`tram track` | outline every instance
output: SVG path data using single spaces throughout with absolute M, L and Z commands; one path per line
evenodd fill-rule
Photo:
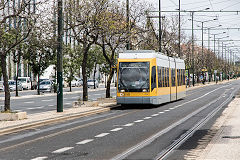
M 176 140 L 165 150 L 161 152 L 156 156 L 155 160 L 162 160 L 167 158 L 174 150 L 180 146 L 187 140 L 199 129 L 204 125 L 220 111 L 225 105 L 231 101 L 238 89 L 235 89 L 227 99 L 205 117 L 199 121 L 199 122 L 186 132 L 182 135 Z M 213 103 L 222 98 L 225 94 L 224 92 L 219 98 L 211 102 L 212 103 Z
M 196 110 L 190 114 L 176 122 L 172 124 L 168 127 L 160 131 L 141 142 L 123 152 L 112 158 L 112 160 L 120 160 L 125 158 L 136 152 L 141 149 L 149 145 L 158 138 L 163 135 L 167 133 L 171 130 L 183 123 L 185 122 L 202 111 L 211 105 L 215 103 L 222 98 L 225 94 L 225 92 L 222 94 L 216 99 L 215 99 L 207 104 Z M 169 148 L 165 150 L 159 154 L 158 155 L 156 158 L 157 160 L 159 156 L 161 160 L 161 158 L 162 156 L 170 154 L 172 150 L 173 150 L 185 141 L 186 139 L 182 137 L 186 137 L 187 135 L 188 139 L 197 129 L 197 126 L 201 127 L 204 123 L 202 122 L 207 122 L 206 120 L 204 121 L 201 120 L 202 124 L 195 125 L 196 130 L 192 129 L 190 130 L 194 130 L 185 136 L 181 136 L 182 140 L 178 140 L 174 141 L 178 144 L 173 145 L 173 144 L 166 148 Z M 230 85 L 225 85 L 221 87 L 220 87 L 209 92 L 199 97 L 184 103 L 177 106 L 182 106 L 189 103 L 193 102 L 205 97 L 214 92 L 222 88 L 227 87 Z M 220 106 L 222 106 L 217 108 L 216 113 L 226 104 L 230 101 L 237 89 L 236 89 L 227 100 L 223 102 Z M 210 119 L 210 117 L 206 119 Z M 176 142 L 180 141 L 179 142 L 179 143 Z M 212 115 L 214 114 L 209 114 Z

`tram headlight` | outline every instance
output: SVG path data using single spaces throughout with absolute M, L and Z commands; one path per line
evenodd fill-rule
M 147 92 L 147 89 L 143 89 L 142 92 Z
M 125 92 L 125 90 L 120 90 L 120 92 Z

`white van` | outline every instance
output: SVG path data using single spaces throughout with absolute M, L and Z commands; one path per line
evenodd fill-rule
M 30 77 L 18 77 L 18 82 L 19 80 L 22 84 L 23 89 L 28 89 L 26 90 L 31 89 L 31 82 Z

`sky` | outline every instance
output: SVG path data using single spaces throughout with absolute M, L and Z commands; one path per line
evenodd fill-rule
M 235 53 L 240 57 L 240 2 L 239 0 L 181 0 L 181 11 L 196 11 L 205 10 L 206 8 L 210 8 L 206 11 L 217 11 L 215 12 L 194 12 L 194 29 L 200 29 L 198 30 L 194 30 L 194 37 L 197 38 L 197 44 L 201 46 L 202 34 L 201 27 L 202 23 L 196 21 L 210 21 L 203 23 L 205 28 L 210 28 L 210 34 L 216 34 L 215 37 L 216 39 L 220 38 L 220 46 L 222 42 L 233 50 L 237 50 L 234 52 L 238 52 L 237 49 L 239 49 L 239 53 Z M 161 11 L 176 11 L 179 7 L 179 0 L 161 0 Z M 192 25 L 191 19 L 190 12 L 181 12 L 181 19 L 185 22 L 181 29 L 191 29 Z M 208 33 L 206 29 L 203 36 L 204 42 L 204 46 L 208 48 Z M 144 0 L 152 4 L 158 11 L 159 0 Z M 162 13 L 162 16 L 170 17 L 179 13 Z M 191 30 L 184 30 L 190 39 L 191 35 Z M 213 51 L 214 46 L 213 41 L 210 41 L 210 46 Z M 221 11 L 239 11 L 239 13 L 235 12 L 218 12 Z M 216 41 L 216 45 L 215 49 L 218 50 L 218 41 Z M 210 40 L 213 40 L 214 35 L 210 35 Z M 239 28 L 239 29 L 230 29 L 232 28 Z

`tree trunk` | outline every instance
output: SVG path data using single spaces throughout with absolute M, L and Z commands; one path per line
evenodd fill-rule
M 87 79 L 86 66 L 87 66 L 86 62 L 87 64 L 87 57 L 88 49 L 86 45 L 87 44 L 83 44 L 83 56 L 82 69 L 83 85 L 83 101 L 88 101 L 88 92 Z
M 94 72 L 94 77 L 93 75 L 94 84 L 94 89 L 96 89 L 96 83 L 95 85 L 96 77 L 95 79 L 96 73 L 96 65 L 97 65 L 95 61 Z
M 17 67 L 16 76 L 16 81 L 15 79 L 16 85 L 16 91 L 15 96 L 18 97 L 19 96 L 18 93 L 18 86 L 17 88 L 18 84 L 17 86 L 19 72 L 19 63 L 17 63 Z
M 8 80 L 6 64 L 6 57 L 4 53 L 1 53 L 1 66 L 2 72 L 4 83 L 5 96 L 4 107 L 4 111 L 10 111 L 10 94 Z
M 71 81 L 69 82 L 70 92 L 72 92 L 72 86 L 70 85 L 72 85 Z
M 106 98 L 110 98 L 111 95 L 109 94 L 111 93 L 110 90 L 111 81 L 113 76 L 114 72 L 112 68 L 110 68 L 110 72 L 107 82 L 106 94 Z
M 37 87 L 38 85 L 37 90 L 37 94 L 40 95 L 40 74 L 39 73 L 37 74 L 38 78 Z

